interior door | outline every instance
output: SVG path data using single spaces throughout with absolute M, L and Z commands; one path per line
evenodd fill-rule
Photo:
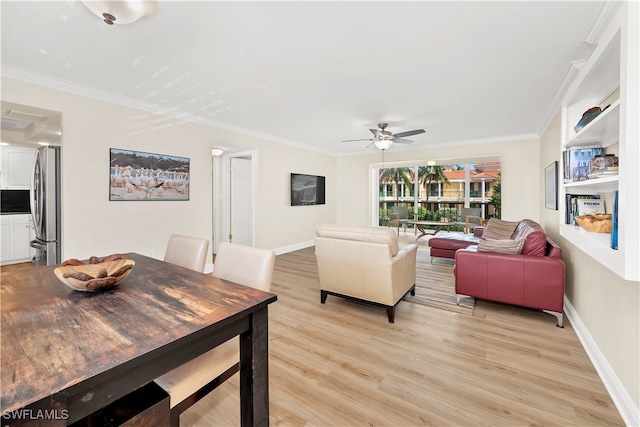
M 232 157 L 230 160 L 230 225 L 231 235 L 230 242 L 250 246 L 253 246 L 253 210 L 252 159 L 249 157 Z

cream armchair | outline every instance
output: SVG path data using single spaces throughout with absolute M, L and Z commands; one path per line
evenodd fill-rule
M 315 250 L 319 273 L 321 296 L 321 303 L 325 303 L 328 295 L 334 295 L 368 302 L 386 308 L 389 322 L 394 323 L 395 305 L 409 292 L 415 294 L 417 244 L 411 244 L 401 249 L 399 248 L 397 236 L 393 229 L 382 227 L 356 226 L 328 224 L 318 226 L 316 231 Z

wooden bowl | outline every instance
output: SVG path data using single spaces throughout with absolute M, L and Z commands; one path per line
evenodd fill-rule
M 130 274 L 135 264 L 135 260 L 129 260 L 124 258 L 115 260 L 91 264 L 77 265 L 67 265 L 58 267 L 54 269 L 54 273 L 58 279 L 60 281 L 72 289 L 85 292 L 95 292 L 108 290 L 115 287 Z
M 611 233 L 612 227 L 612 214 L 602 214 L 600 215 L 587 215 L 577 216 L 576 221 L 582 228 L 590 232 L 605 233 Z

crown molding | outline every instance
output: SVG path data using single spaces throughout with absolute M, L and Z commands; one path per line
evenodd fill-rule
M 136 101 L 129 98 L 114 95 L 110 93 L 75 84 L 62 80 L 12 67 L 3 65 L 0 74 L 4 77 L 83 97 L 136 109 L 152 114 L 165 116 L 178 120 L 182 123 L 193 123 L 208 127 L 235 133 L 284 145 L 328 155 L 336 156 L 336 153 L 266 134 L 216 121 L 209 120 L 175 108 L 168 108 Z
M 616 14 L 623 2 L 618 0 L 614 1 L 608 1 L 604 3 L 599 13 L 586 36 L 584 42 L 590 45 L 597 44 L 600 40 L 604 32 Z
M 569 67 L 562 82 L 549 106 L 542 122 L 538 129 L 537 134 L 541 136 L 548 127 L 560 109 L 561 101 L 569 88 L 575 80 L 587 60 L 587 58 L 571 62 Z
M 542 135 L 549 125 L 559 110 L 561 105 L 561 100 L 575 80 L 582 67 L 594 52 L 596 46 L 600 41 L 604 33 L 616 15 L 623 2 L 619 0 L 614 1 L 606 1 L 602 6 L 596 18 L 592 24 L 583 42 L 590 48 L 586 57 L 582 59 L 571 62 L 568 70 L 563 80 L 547 110 L 545 116 L 538 129 L 538 135 Z
M 515 142 L 531 140 L 539 140 L 540 134 L 529 134 L 509 135 L 505 136 L 474 139 L 451 141 L 429 142 L 425 145 L 412 147 L 404 147 L 394 150 L 394 152 L 412 152 L 421 151 L 429 149 L 442 148 L 448 148 L 453 147 L 486 144 L 509 142 Z M 344 157 L 379 153 L 381 150 L 376 149 L 376 151 L 368 150 L 366 153 L 362 151 L 343 153 L 338 154 L 337 157 Z

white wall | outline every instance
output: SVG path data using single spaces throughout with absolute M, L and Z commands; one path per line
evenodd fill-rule
M 2 100 L 61 112 L 63 125 L 62 152 L 63 178 L 63 258 L 84 258 L 116 252 L 137 252 L 162 258 L 169 234 L 178 233 L 212 239 L 212 188 L 210 146 L 233 146 L 255 151 L 257 160 L 255 238 L 256 246 L 275 249 L 295 247 L 300 244 L 312 241 L 317 224 L 334 222 L 371 223 L 371 198 L 369 165 L 381 161 L 380 151 L 370 150 L 359 156 L 336 157 L 240 134 L 159 116 L 151 116 L 147 112 L 2 77 Z M 513 219 L 527 217 L 536 220 L 538 201 L 530 196 L 539 192 L 538 159 L 539 146 L 536 139 L 428 149 L 408 152 L 387 151 L 385 162 L 413 160 L 475 160 L 481 157 L 499 158 L 502 163 L 503 219 Z M 191 159 L 191 200 L 182 202 L 109 202 L 108 197 L 109 151 L 111 147 L 187 157 Z M 327 205 L 290 207 L 289 181 L 291 172 L 326 175 Z M 220 237 L 224 242 L 225 233 L 221 232 Z
M 407 152 L 391 150 L 385 153 L 384 167 L 396 167 L 393 162 L 419 162 L 424 166 L 430 159 L 442 164 L 484 160 L 500 160 L 502 167 L 502 218 L 506 220 L 516 220 L 527 218 L 537 221 L 540 201 L 538 197 L 540 186 L 539 174 L 540 168 L 538 161 L 539 155 L 539 140 L 531 139 L 433 148 Z M 338 223 L 371 224 L 373 220 L 371 207 L 372 198 L 369 168 L 370 164 L 381 164 L 381 153 L 376 150 L 371 150 L 360 156 L 346 156 L 338 158 L 338 181 L 343 183 L 338 194 Z
M 245 146 L 259 146 L 259 167 L 256 192 L 256 246 L 277 249 L 312 241 L 318 223 L 335 223 L 337 198 L 336 165 L 336 157 L 280 144 L 270 143 L 266 141 L 244 140 Z M 326 205 L 290 207 L 290 176 L 291 172 L 326 176 Z
M 261 139 L 159 116 L 154 116 L 142 111 L 2 77 L 2 100 L 62 112 L 62 198 L 63 258 L 87 258 L 92 255 L 101 256 L 117 252 L 136 252 L 162 259 L 169 235 L 175 233 L 212 239 L 212 179 L 210 150 L 212 146 L 235 146 L 257 151 L 258 173 L 256 190 L 256 246 L 275 249 L 312 239 L 316 223 L 336 221 L 336 157 L 294 148 Z M 188 157 L 191 161 L 190 201 L 159 201 L 111 202 L 108 196 L 109 174 L 109 151 L 111 147 Z M 289 206 L 289 176 L 291 172 L 327 175 L 327 204 L 323 206 L 293 207 Z
M 635 404 L 636 408 L 640 408 L 640 283 L 624 280 L 559 235 L 559 211 L 546 209 L 541 202 L 540 207 L 541 224 L 552 239 L 563 248 L 563 259 L 566 265 L 566 279 L 565 294 L 589 334 L 624 388 L 629 397 Z M 561 136 L 560 114 L 558 113 L 541 138 L 540 162 L 543 167 L 555 161 L 561 162 L 560 156 Z M 541 169 L 539 180 L 543 182 L 544 176 Z

